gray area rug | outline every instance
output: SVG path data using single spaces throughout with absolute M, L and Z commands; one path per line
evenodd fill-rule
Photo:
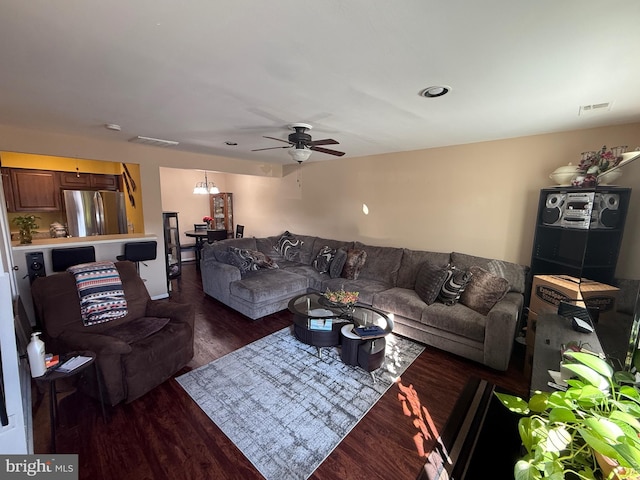
M 322 358 L 318 357 L 316 348 L 299 342 L 288 327 L 283 329 L 177 378 L 179 383 L 200 407 L 235 444 L 267 480 L 307 479 L 425 348 L 421 345 L 392 334 L 387 336 L 386 358 L 382 368 L 375 372 L 375 383 L 369 373 L 357 367 L 348 366 L 341 361 L 339 348 L 322 348 Z

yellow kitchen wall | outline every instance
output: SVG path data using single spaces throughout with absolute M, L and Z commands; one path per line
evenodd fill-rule
M 123 175 L 124 171 L 122 163 L 45 155 L 39 155 L 24 153 L 2 151 L 0 155 L 1 165 L 5 167 L 74 172 L 119 175 Z M 142 193 L 138 186 L 141 185 L 139 164 L 131 163 L 126 165 L 135 183 L 136 189 L 131 192 L 136 206 L 132 206 L 128 198 L 126 203 L 127 217 L 130 227 L 129 233 L 144 233 L 144 220 L 142 204 Z M 62 223 L 61 212 L 34 212 L 39 218 L 39 231 L 47 231 L 51 223 L 58 222 Z M 11 222 L 14 216 L 22 215 L 27 212 L 9 213 L 8 217 Z M 125 188 L 125 195 L 128 195 Z

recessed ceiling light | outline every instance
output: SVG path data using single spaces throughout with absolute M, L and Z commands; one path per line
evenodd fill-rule
M 105 124 L 105 128 L 106 128 L 113 131 L 121 131 L 121 126 L 116 124 Z
M 451 87 L 445 86 L 433 86 L 423 89 L 420 93 L 420 95 L 426 98 L 434 98 L 442 96 L 448 93 L 451 89 Z

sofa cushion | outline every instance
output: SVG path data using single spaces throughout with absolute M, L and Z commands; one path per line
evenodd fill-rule
M 451 253 L 451 260 L 452 264 L 458 267 L 466 269 L 472 266 L 478 266 L 501 277 L 506 279 L 509 283 L 511 291 L 524 294 L 526 290 L 526 278 L 528 274 L 529 267 L 501 260 L 492 259 L 455 252 Z
M 354 249 L 349 249 L 347 252 L 347 256 L 341 275 L 341 277 L 352 280 L 356 280 L 358 278 L 367 258 L 367 254 L 364 250 Z
M 426 305 L 420 298 L 415 290 L 395 287 L 374 294 L 373 299 L 372 306 L 385 312 L 391 312 L 395 315 L 417 321 L 421 321 L 423 311 Z
M 464 291 L 472 276 L 471 272 L 450 265 L 446 269 L 446 277 L 444 281 L 440 292 L 437 299 L 449 306 L 456 304 Z
M 488 317 L 474 311 L 460 303 L 450 306 L 444 304 L 440 302 L 436 302 L 431 305 L 424 308 L 420 322 L 425 325 L 473 340 L 479 342 L 484 343 L 485 339 L 485 330 Z
M 446 266 L 450 261 L 450 253 L 435 252 L 404 249 L 396 283 L 396 286 L 409 289 L 414 289 L 416 276 L 418 271 L 425 261 L 441 266 Z
M 327 273 L 329 270 L 332 261 L 335 255 L 336 250 L 328 246 L 323 246 L 318 253 L 312 264 L 315 269 L 320 273 Z
M 280 299 L 289 295 L 295 294 L 308 287 L 308 278 L 282 269 L 272 270 L 261 270 L 248 272 L 242 279 L 232 282 L 229 286 L 231 295 L 235 296 L 247 302 L 255 304 L 261 304 Z
M 110 328 L 101 333 L 103 334 L 117 338 L 128 344 L 132 344 L 148 337 L 159 331 L 169 323 L 170 318 L 146 317 L 142 317 Z
M 333 259 L 330 265 L 329 272 L 331 278 L 337 278 L 341 276 L 345 263 L 347 259 L 347 250 L 342 248 L 337 249 Z
M 350 248 L 353 248 L 354 242 L 350 241 L 344 241 L 324 238 L 322 237 L 315 237 L 314 244 L 313 248 L 311 252 L 311 259 L 317 258 L 316 257 L 322 247 L 328 246 L 337 251 L 340 247 L 346 251 Z M 306 246 L 306 240 L 303 246 L 304 249 Z
M 363 278 L 376 279 L 394 286 L 396 285 L 398 274 L 400 268 L 403 252 L 402 248 L 366 245 L 359 242 L 354 242 L 354 248 L 366 252 L 366 261 L 360 273 Z
M 509 290 L 510 286 L 507 280 L 477 266 L 472 266 L 469 270 L 472 275 L 471 280 L 460 297 L 460 303 L 486 316 L 496 303 L 503 299 Z
M 274 248 L 277 252 L 281 254 L 285 259 L 292 261 L 299 259 L 300 252 L 302 245 L 302 241 L 294 235 L 289 232 L 290 231 L 285 231 L 280 237 Z
M 202 259 L 206 260 L 213 256 L 218 262 L 228 263 L 228 247 L 231 246 L 242 249 L 257 250 L 256 245 L 256 239 L 252 237 L 244 237 L 246 238 L 228 239 L 210 243 L 206 242 L 203 244 L 201 253 Z
M 446 267 L 439 266 L 428 261 L 425 261 L 421 266 L 416 277 L 415 286 L 414 288 L 419 297 L 428 305 L 430 305 L 436 301 L 442 289 L 445 280 L 447 280 L 449 271 Z

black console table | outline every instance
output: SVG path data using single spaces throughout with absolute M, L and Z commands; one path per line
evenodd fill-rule
M 547 370 L 560 371 L 561 349 L 563 344 L 567 344 L 572 341 L 579 342 L 588 350 L 595 353 L 602 353 L 602 349 L 596 333 L 581 333 L 574 330 L 571 326 L 571 319 L 554 314 L 541 314 L 537 320 L 535 328 L 535 342 L 530 389 L 531 394 L 536 390 L 543 391 L 550 391 L 554 390 L 548 384 L 551 378 Z

